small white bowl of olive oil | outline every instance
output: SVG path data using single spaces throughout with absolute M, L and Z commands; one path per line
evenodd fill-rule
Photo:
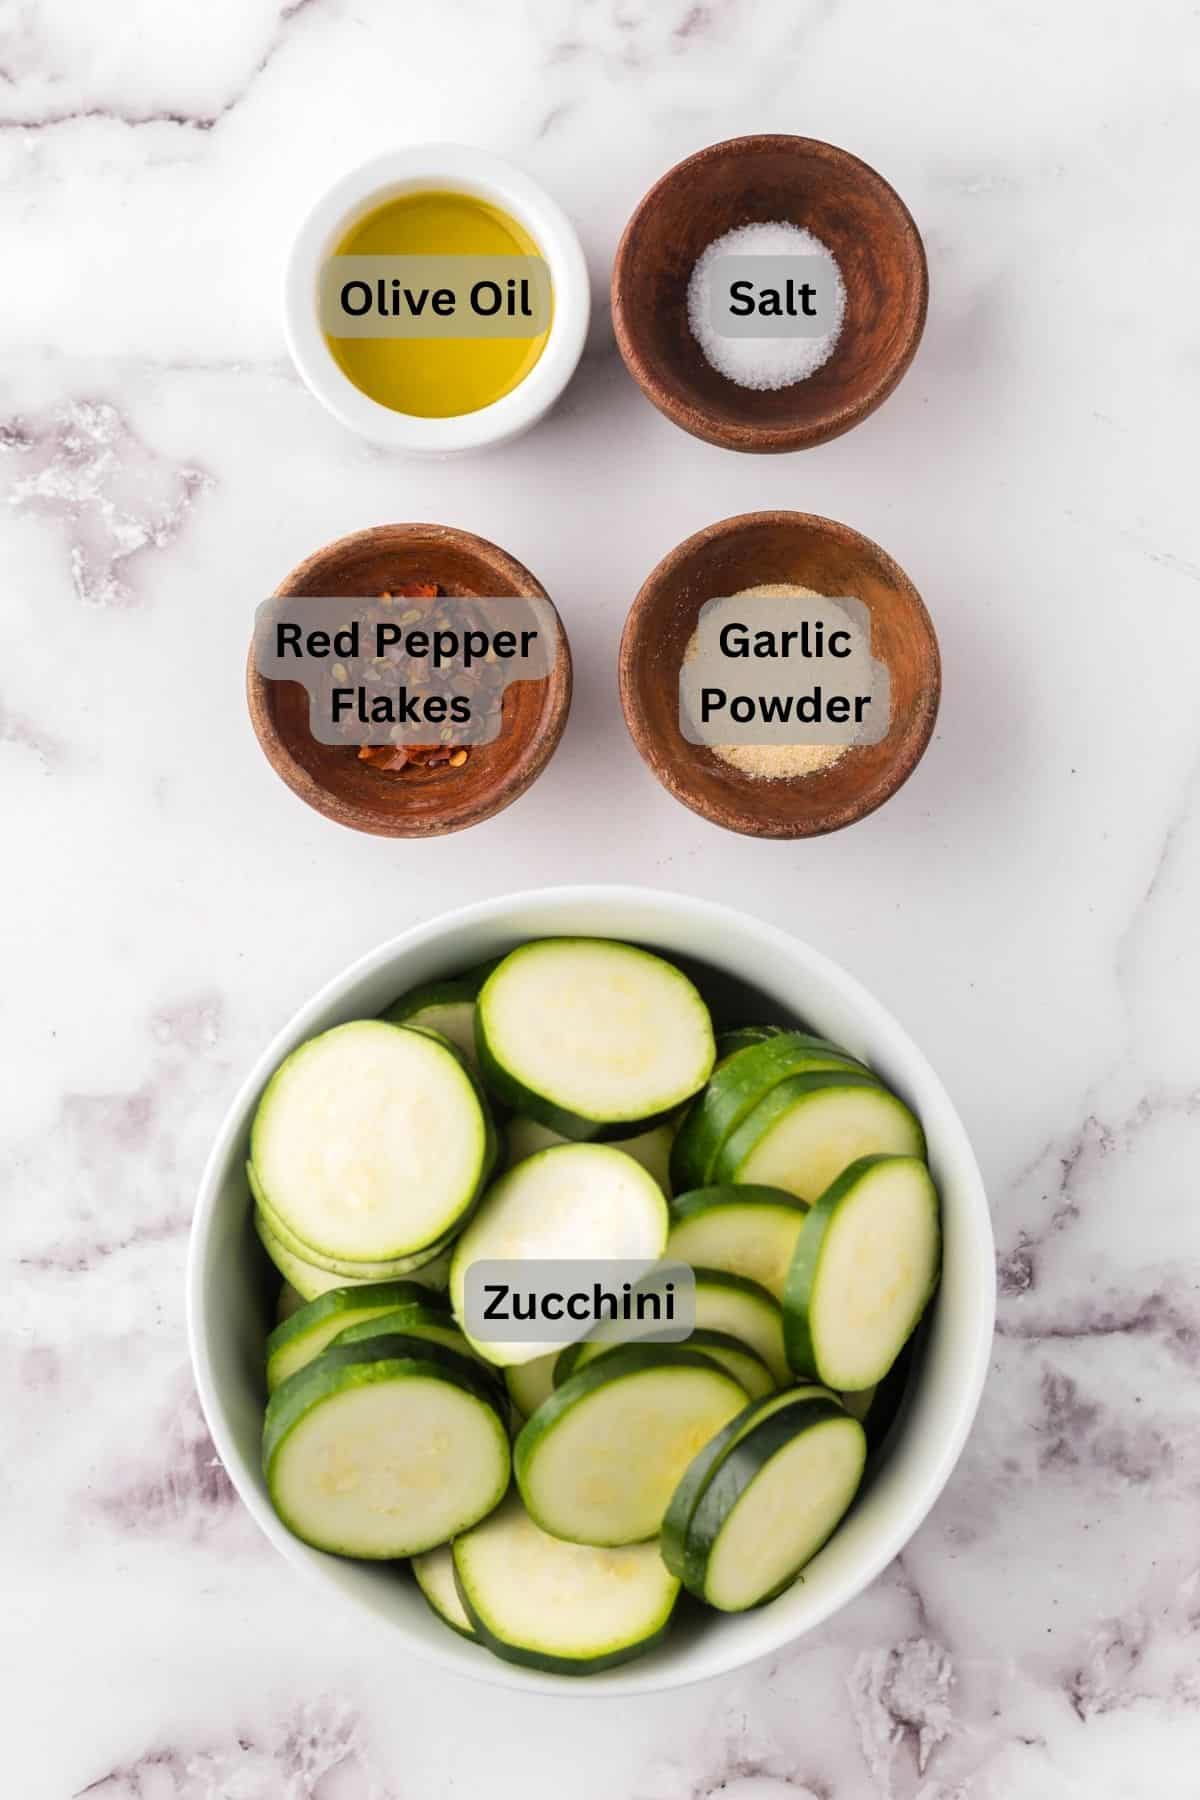
M 343 177 L 312 209 L 298 233 L 287 267 L 284 300 L 285 331 L 292 359 L 308 388 L 342 424 L 375 443 L 419 453 L 450 454 L 499 444 L 524 432 L 550 409 L 570 381 L 583 350 L 590 313 L 589 277 L 577 234 L 561 208 L 529 176 L 485 151 L 461 146 L 433 144 L 384 154 Z M 525 283 L 511 279 L 481 286 L 491 308 L 512 315 L 504 326 L 481 326 L 456 283 L 450 289 L 419 285 L 425 273 L 417 259 L 454 258 L 466 274 L 533 267 L 541 278 L 541 308 L 529 306 Z M 354 299 L 370 316 L 342 336 L 330 312 L 330 274 L 375 274 L 378 266 L 402 272 L 397 279 L 354 283 Z M 370 324 L 372 315 L 389 312 L 388 293 L 410 311 L 409 323 Z M 405 258 L 403 263 L 342 262 L 346 258 Z M 452 315 L 431 337 L 432 312 Z

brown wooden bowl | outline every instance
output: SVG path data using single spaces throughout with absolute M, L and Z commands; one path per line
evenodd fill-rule
M 880 547 L 842 523 L 812 515 L 778 510 L 742 515 L 713 524 L 670 551 L 647 579 L 629 611 L 620 645 L 619 686 L 626 723 L 643 760 L 672 795 L 701 816 L 727 829 L 751 836 L 787 839 L 821 835 L 847 826 L 883 805 L 911 774 L 933 734 L 940 694 L 940 658 L 933 625 L 918 593 L 903 571 Z M 689 743 L 680 730 L 679 676 L 685 650 L 706 601 L 766 583 L 795 583 L 828 595 L 858 597 L 870 610 L 872 654 L 887 663 L 892 690 L 889 732 L 879 743 L 852 746 L 828 768 L 799 778 L 766 780 L 745 775 L 720 759 L 710 747 Z
M 617 343 L 626 364 L 648 398 L 672 421 L 699 438 L 722 447 L 751 452 L 792 451 L 828 441 L 857 425 L 891 394 L 915 355 L 927 313 L 928 275 L 922 241 L 911 215 L 891 186 L 869 166 L 846 151 L 820 141 L 783 134 L 766 134 L 723 141 L 694 154 L 668 171 L 641 201 L 622 235 L 612 276 L 612 310 Z M 846 289 L 846 309 L 840 337 L 828 362 L 807 379 L 777 390 L 747 390 L 711 367 L 688 326 L 687 289 L 694 264 L 709 244 L 737 226 L 784 221 L 810 230 L 829 248 L 840 266 Z
M 256 669 L 252 643 L 247 664 L 247 698 L 254 731 L 274 770 L 299 797 L 325 817 L 356 830 L 389 837 L 430 837 L 464 829 L 500 812 L 528 788 L 545 767 L 561 738 L 571 701 L 572 671 L 569 644 L 560 624 L 558 657 L 548 678 L 515 682 L 504 693 L 501 730 L 494 742 L 472 746 L 466 765 L 384 771 L 359 760 L 355 746 L 327 746 L 309 733 L 309 697 L 301 683 L 265 679 Z M 433 524 L 403 523 L 379 526 L 342 537 L 310 556 L 288 575 L 275 592 L 280 595 L 368 596 L 416 582 L 436 582 L 448 596 L 530 595 L 550 600 L 543 587 L 522 564 L 492 543 L 462 530 Z

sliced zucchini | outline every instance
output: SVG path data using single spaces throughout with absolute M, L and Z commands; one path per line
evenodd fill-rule
M 263 1466 L 270 1497 L 281 1520 L 301 1540 L 324 1551 L 367 1559 L 387 1559 L 415 1555 L 443 1543 L 486 1516 L 502 1500 L 510 1477 L 508 1436 L 487 1383 L 475 1377 L 470 1360 L 432 1343 L 422 1343 L 420 1357 L 407 1354 L 414 1340 L 382 1337 L 365 1344 L 331 1347 L 278 1388 L 268 1402 L 264 1428 Z
M 388 1023 L 432 1030 L 448 1039 L 473 1067 L 476 1063 L 475 1036 L 475 1005 L 481 986 L 497 962 L 493 960 L 459 976 L 422 984 L 399 997 L 381 1016 Z
M 914 1330 L 937 1284 L 941 1247 L 938 1195 L 924 1162 L 909 1156 L 870 1156 L 856 1161 L 839 1176 L 811 1209 L 798 1242 L 783 1299 L 785 1341 L 792 1369 L 840 1389 L 859 1390 L 883 1380 Z
M 411 1566 L 420 1591 L 433 1612 L 447 1625 L 462 1636 L 477 1642 L 477 1635 L 465 1610 L 456 1584 L 451 1546 L 447 1544 L 413 1557 Z
M 573 1542 L 607 1546 L 636 1543 L 655 1534 L 680 1476 L 699 1448 L 747 1403 L 744 1387 L 707 1356 L 681 1345 L 626 1344 L 567 1378 L 523 1426 L 514 1446 L 514 1469 L 526 1510 L 544 1530 Z
M 520 1365 L 511 1365 L 504 1370 L 504 1377 L 510 1400 L 523 1420 L 531 1417 L 554 1389 L 554 1372 L 560 1352 L 556 1349 L 543 1356 Z
M 769 1091 L 725 1141 L 716 1161 L 716 1180 L 740 1184 L 764 1184 L 780 1187 L 808 1202 L 818 1198 L 846 1166 L 864 1155 L 882 1153 L 924 1156 L 922 1129 L 912 1113 L 871 1075 L 847 1072 L 797 1075 L 784 1080 Z
M 682 1580 L 685 1576 L 688 1526 L 700 1498 L 712 1475 L 731 1446 L 760 1420 L 791 1406 L 814 1399 L 828 1400 L 833 1398 L 825 1388 L 813 1384 L 773 1394 L 748 1405 L 703 1446 L 681 1476 L 667 1508 L 661 1529 L 660 1549 L 666 1566 Z
M 347 1281 L 382 1282 L 404 1277 L 433 1259 L 452 1238 L 410 1256 L 378 1261 L 354 1261 L 321 1255 L 303 1244 L 267 1204 L 252 1164 L 246 1163 L 246 1174 L 251 1193 L 275 1240 L 293 1255 Z
M 448 1296 L 450 1266 L 452 1250 L 452 1246 L 440 1252 L 430 1261 L 422 1263 L 408 1271 L 405 1278 L 414 1282 L 440 1296 Z
M 340 1275 L 308 1263 L 289 1250 L 276 1236 L 261 1208 L 255 1207 L 253 1216 L 255 1230 L 269 1258 L 288 1284 L 300 1294 L 303 1300 L 311 1300 L 336 1288 L 347 1286 L 371 1286 L 367 1281 L 352 1282 Z
M 453 1050 L 421 1032 L 371 1019 L 338 1026 L 303 1044 L 287 1058 L 268 1084 L 252 1122 L 250 1155 L 265 1206 L 309 1256 L 358 1263 L 377 1263 L 411 1256 L 441 1244 L 465 1220 L 491 1170 L 497 1152 L 494 1128 L 470 1075 Z
M 839 1395 L 842 1404 L 848 1413 L 865 1425 L 878 1392 L 878 1384 L 873 1384 L 864 1389 L 855 1391 L 843 1390 Z
M 778 1025 L 760 1025 L 739 1027 L 720 1032 L 716 1038 L 717 1068 L 738 1051 L 754 1044 L 759 1044 L 783 1033 L 788 1028 Z
M 728 1333 L 698 1327 L 683 1341 L 688 1348 L 705 1354 L 728 1370 L 753 1401 L 775 1392 L 776 1384 L 767 1365 L 757 1353 Z M 574 1373 L 597 1359 L 622 1347 L 618 1342 L 601 1339 L 590 1339 L 566 1347 L 560 1355 L 555 1366 L 555 1385 L 559 1385 Z M 634 1341 L 639 1344 L 653 1344 L 668 1341 L 659 1334 L 651 1332 L 639 1335 Z
M 451 1552 L 464 1609 L 480 1640 L 499 1658 L 550 1672 L 582 1675 L 615 1666 L 647 1652 L 667 1631 L 680 1584 L 663 1566 L 655 1541 L 610 1549 L 567 1543 L 540 1530 L 514 1496 L 484 1522 L 455 1539 Z
M 695 1285 L 695 1319 L 698 1326 L 728 1333 L 751 1348 L 764 1361 L 778 1385 L 789 1385 L 793 1378 L 784 1348 L 782 1311 L 776 1298 L 756 1281 L 726 1271 L 693 1266 Z
M 793 1075 L 831 1070 L 866 1072 L 860 1064 L 822 1039 L 801 1031 L 779 1032 L 765 1039 L 734 1050 L 716 1069 L 702 1093 L 693 1101 L 674 1141 L 671 1168 L 672 1181 L 677 1192 L 712 1184 L 719 1154 L 732 1132 L 776 1085 Z
M 347 1327 L 333 1342 L 339 1346 L 366 1343 L 382 1337 L 401 1337 L 412 1340 L 411 1354 L 419 1356 L 422 1342 L 438 1345 L 467 1361 L 476 1375 L 483 1375 L 490 1387 L 494 1387 L 496 1400 L 503 1400 L 503 1391 L 498 1374 L 491 1366 L 483 1363 L 445 1310 L 429 1305 L 404 1307 L 377 1317 L 365 1319 Z
M 751 1279 L 780 1299 L 807 1208 L 795 1196 L 778 1188 L 714 1186 L 681 1195 L 671 1202 L 671 1225 L 665 1253 L 666 1258 L 708 1268 L 722 1269 Z
M 862 1477 L 866 1451 L 864 1428 L 833 1400 L 816 1399 L 810 1403 L 782 1408 L 751 1424 L 724 1453 L 706 1482 L 686 1524 L 683 1581 L 695 1595 L 721 1611 L 741 1611 L 770 1599 L 788 1586 L 836 1528 L 852 1502 Z
M 271 1391 L 307 1364 L 346 1329 L 365 1321 L 401 1312 L 430 1311 L 433 1296 L 413 1282 L 395 1282 L 335 1288 L 309 1302 L 300 1302 L 298 1309 L 270 1333 L 266 1347 L 267 1390 Z M 435 1315 L 444 1324 L 448 1323 L 445 1307 Z
M 478 998 L 476 1025 L 480 1063 L 488 1087 L 515 1110 L 574 1140 L 628 1136 L 673 1111 L 706 1083 L 714 1062 L 715 1048 L 709 1011 L 693 983 L 675 966 L 650 953 L 616 941 L 580 938 L 543 939 L 510 953 L 490 975 Z
M 670 1193 L 669 1167 L 674 1128 L 670 1123 L 665 1122 L 632 1137 L 608 1139 L 611 1146 L 631 1156 L 654 1177 L 666 1194 Z M 509 1121 L 506 1128 L 507 1152 L 506 1167 L 510 1169 L 543 1149 L 559 1146 L 573 1141 L 532 1119 L 517 1117 Z
M 651 1263 L 661 1255 L 667 1232 L 667 1203 L 659 1185 L 635 1160 L 610 1145 L 573 1143 L 537 1153 L 496 1181 L 454 1248 L 451 1269 L 451 1295 L 456 1317 L 471 1338 L 464 1310 L 465 1272 L 472 1262 L 489 1259 L 632 1259 Z M 471 1339 L 483 1357 L 499 1366 L 528 1362 L 549 1352 L 555 1345 L 544 1339 L 502 1343 Z

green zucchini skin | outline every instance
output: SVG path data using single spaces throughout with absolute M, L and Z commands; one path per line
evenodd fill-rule
M 334 1347 L 368 1344 L 380 1338 L 403 1338 L 410 1341 L 409 1355 L 420 1355 L 422 1345 L 444 1350 L 470 1364 L 475 1374 L 482 1377 L 490 1392 L 493 1404 L 501 1408 L 507 1408 L 507 1393 L 498 1371 L 479 1359 L 448 1314 L 433 1307 L 402 1309 L 365 1320 L 350 1326 L 334 1340 Z
M 716 1209 L 731 1206 L 757 1205 L 777 1207 L 791 1213 L 802 1214 L 807 1210 L 805 1203 L 785 1190 L 768 1186 L 750 1184 L 739 1186 L 729 1183 L 721 1183 L 680 1193 L 668 1202 L 672 1227 Z
M 448 1307 L 419 1284 L 404 1280 L 370 1285 L 336 1288 L 304 1304 L 275 1327 L 266 1340 L 267 1385 L 273 1390 L 286 1376 L 278 1371 L 304 1349 L 307 1340 L 318 1338 L 322 1340 L 306 1360 L 310 1360 L 349 1325 L 400 1310 L 422 1307 L 448 1322 Z
M 428 1607 L 439 1620 L 463 1639 L 474 1644 L 479 1644 L 479 1639 L 468 1618 L 464 1625 L 446 1609 L 439 1598 L 435 1582 L 429 1578 L 431 1560 L 443 1556 L 449 1559 L 449 1572 L 456 1596 L 462 1605 L 453 1571 L 452 1552 L 448 1544 L 429 1552 L 420 1553 L 411 1559 L 412 1571 L 419 1590 Z
M 546 1673 L 582 1677 L 620 1666 L 645 1655 L 665 1638 L 670 1628 L 674 1611 L 674 1602 L 657 1629 L 634 1645 L 590 1658 L 559 1657 L 508 1642 L 490 1631 L 485 1620 L 472 1604 L 469 1593 L 456 1574 L 456 1579 L 462 1604 L 472 1624 L 474 1637 L 499 1659 Z
M 826 1380 L 821 1372 L 822 1358 L 810 1325 L 814 1292 L 819 1276 L 823 1249 L 840 1207 L 854 1196 L 861 1180 L 876 1168 L 905 1163 L 920 1168 L 928 1181 L 928 1172 L 920 1159 L 880 1155 L 860 1158 L 845 1169 L 809 1211 L 796 1246 L 783 1297 L 784 1337 L 789 1364 L 798 1377 Z M 918 1306 L 905 1337 L 887 1368 L 879 1371 L 877 1381 L 881 1383 L 916 1328 L 937 1286 L 937 1274 Z M 929 1183 L 935 1206 L 937 1196 Z
M 365 1287 L 371 1284 L 364 1280 L 352 1281 L 322 1269 L 297 1256 L 277 1238 L 261 1207 L 253 1208 L 253 1221 L 255 1232 L 267 1256 L 286 1282 L 306 1301 L 312 1300 L 336 1288 L 348 1285 Z
M 642 1634 L 612 1648 L 587 1654 L 560 1655 L 547 1648 L 504 1635 L 501 1621 L 490 1619 L 482 1596 L 472 1594 L 471 1556 L 475 1534 L 511 1524 L 521 1502 L 511 1493 L 504 1505 L 471 1530 L 458 1536 L 452 1546 L 457 1594 L 478 1640 L 500 1659 L 544 1672 L 572 1676 L 583 1676 L 622 1665 L 649 1652 L 669 1630 L 681 1586 L 654 1557 L 652 1565 L 656 1583 L 662 1586 L 657 1613 L 647 1618 Z M 584 1548 L 550 1537 L 526 1514 L 523 1523 L 545 1539 L 545 1554 L 552 1558 L 568 1557 Z M 643 1553 L 650 1547 L 640 1545 L 603 1553 L 620 1558 Z
M 742 1049 L 767 1041 L 784 1033 L 788 1028 L 781 1025 L 764 1025 L 735 1027 L 718 1033 L 716 1042 L 718 1065 Z
M 881 1085 L 873 1075 L 855 1070 L 827 1070 L 787 1076 L 768 1090 L 725 1140 L 716 1158 L 713 1174 L 715 1182 L 735 1184 L 741 1167 L 769 1129 L 794 1105 L 833 1086 L 880 1089 Z
M 481 988 L 476 1009 L 476 1056 L 485 1086 L 509 1111 L 531 1117 L 564 1138 L 579 1142 L 605 1142 L 642 1134 L 674 1122 L 681 1107 L 705 1084 L 715 1060 L 715 1041 L 707 1008 L 695 984 L 670 959 L 619 940 L 566 937 L 537 939 L 518 947 L 499 962 Z M 569 1108 L 527 1085 L 514 1075 L 491 1042 L 487 1015 L 488 989 L 518 957 L 549 947 L 575 945 L 586 947 L 600 946 L 668 969 L 691 995 L 708 1023 L 709 1052 L 705 1072 L 688 1092 L 678 1093 L 659 1109 L 618 1118 L 597 1118 Z
M 862 1437 L 864 1465 L 866 1452 L 865 1435 L 859 1422 L 850 1418 L 834 1398 L 815 1398 L 798 1413 L 792 1407 L 773 1412 L 744 1432 L 719 1460 L 702 1491 L 688 1521 L 681 1579 L 690 1592 L 707 1602 L 706 1581 L 709 1559 L 718 1537 L 737 1501 L 775 1455 L 786 1448 L 799 1434 L 832 1420 L 842 1421 Z M 803 1563 L 755 1603 L 764 1605 L 790 1586 Z M 804 1561 L 809 1561 L 842 1521 L 836 1518 L 823 1539 L 812 1547 Z
M 784 1079 L 799 1074 L 841 1070 L 868 1074 L 863 1065 L 820 1038 L 802 1031 L 779 1031 L 764 1039 L 735 1048 L 715 1069 L 705 1089 L 694 1100 L 676 1137 L 672 1152 L 671 1185 L 678 1190 L 702 1187 L 712 1182 L 720 1154 L 729 1136 L 771 1089 Z
M 413 1376 L 425 1380 L 440 1381 L 469 1395 L 494 1418 L 498 1442 L 508 1457 L 508 1433 L 495 1386 L 480 1375 L 470 1359 L 427 1340 L 408 1338 L 398 1334 L 348 1346 L 334 1345 L 282 1383 L 269 1398 L 263 1425 L 262 1466 L 272 1502 L 283 1523 L 302 1541 L 309 1541 L 281 1503 L 274 1477 L 274 1465 L 289 1436 L 316 1406 L 346 1390 Z M 375 1556 L 359 1547 L 352 1554 L 359 1560 L 394 1560 L 394 1553 Z M 509 1456 L 507 1477 L 486 1511 L 492 1510 L 503 1498 L 512 1474 Z
M 752 1401 L 703 1447 L 684 1472 L 664 1516 L 660 1537 L 660 1550 L 667 1568 L 682 1581 L 686 1565 L 688 1528 L 695 1509 L 713 1474 L 732 1445 L 762 1416 L 770 1416 L 793 1405 L 818 1398 L 825 1400 L 832 1398 L 823 1388 L 814 1387 L 774 1394 Z
M 775 1391 L 775 1382 L 768 1365 L 755 1349 L 730 1333 L 705 1327 L 695 1327 L 685 1340 L 672 1340 L 653 1332 L 642 1333 L 635 1339 L 626 1341 L 641 1344 L 655 1344 L 676 1341 L 700 1353 L 710 1356 L 733 1374 L 734 1379 L 746 1385 L 741 1374 L 722 1359 L 722 1352 L 734 1358 L 744 1357 L 769 1385 L 761 1395 L 751 1395 L 754 1400 Z M 623 1346 L 621 1342 L 616 1341 L 588 1354 L 593 1340 L 584 1339 L 565 1347 L 555 1365 L 555 1387 L 568 1378 L 579 1368 L 601 1360 Z
M 395 1280 L 431 1261 L 452 1242 L 456 1232 L 451 1233 L 413 1255 L 382 1261 L 351 1261 L 330 1257 L 314 1250 L 298 1237 L 272 1208 L 263 1193 L 252 1164 L 246 1163 L 246 1172 L 251 1194 L 274 1239 L 295 1258 L 348 1281 L 383 1282 Z
M 513 1446 L 514 1478 L 529 1517 L 544 1530 L 548 1530 L 530 1500 L 528 1490 L 533 1466 L 542 1442 L 570 1412 L 596 1390 L 662 1367 L 703 1370 L 721 1377 L 744 1396 L 746 1391 L 726 1369 L 701 1352 L 690 1350 L 683 1344 L 646 1346 L 634 1343 L 623 1345 L 577 1370 L 555 1389 L 520 1430 Z

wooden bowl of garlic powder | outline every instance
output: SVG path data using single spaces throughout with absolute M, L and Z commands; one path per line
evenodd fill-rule
M 815 515 L 778 511 L 741 515 L 711 525 L 673 549 L 647 578 L 628 613 L 620 647 L 619 682 L 625 721 L 644 762 L 667 790 L 690 809 L 725 829 L 756 837 L 790 839 L 828 834 L 867 816 L 891 798 L 912 773 L 932 736 L 940 697 L 940 656 L 932 621 L 913 583 L 885 551 L 847 525 Z M 842 596 L 861 602 L 869 618 L 871 655 L 887 668 L 887 710 L 874 735 L 838 745 L 806 743 L 798 729 L 795 743 L 746 746 L 690 742 L 681 719 L 681 672 L 695 645 L 702 608 L 720 596 L 752 596 L 780 601 Z

